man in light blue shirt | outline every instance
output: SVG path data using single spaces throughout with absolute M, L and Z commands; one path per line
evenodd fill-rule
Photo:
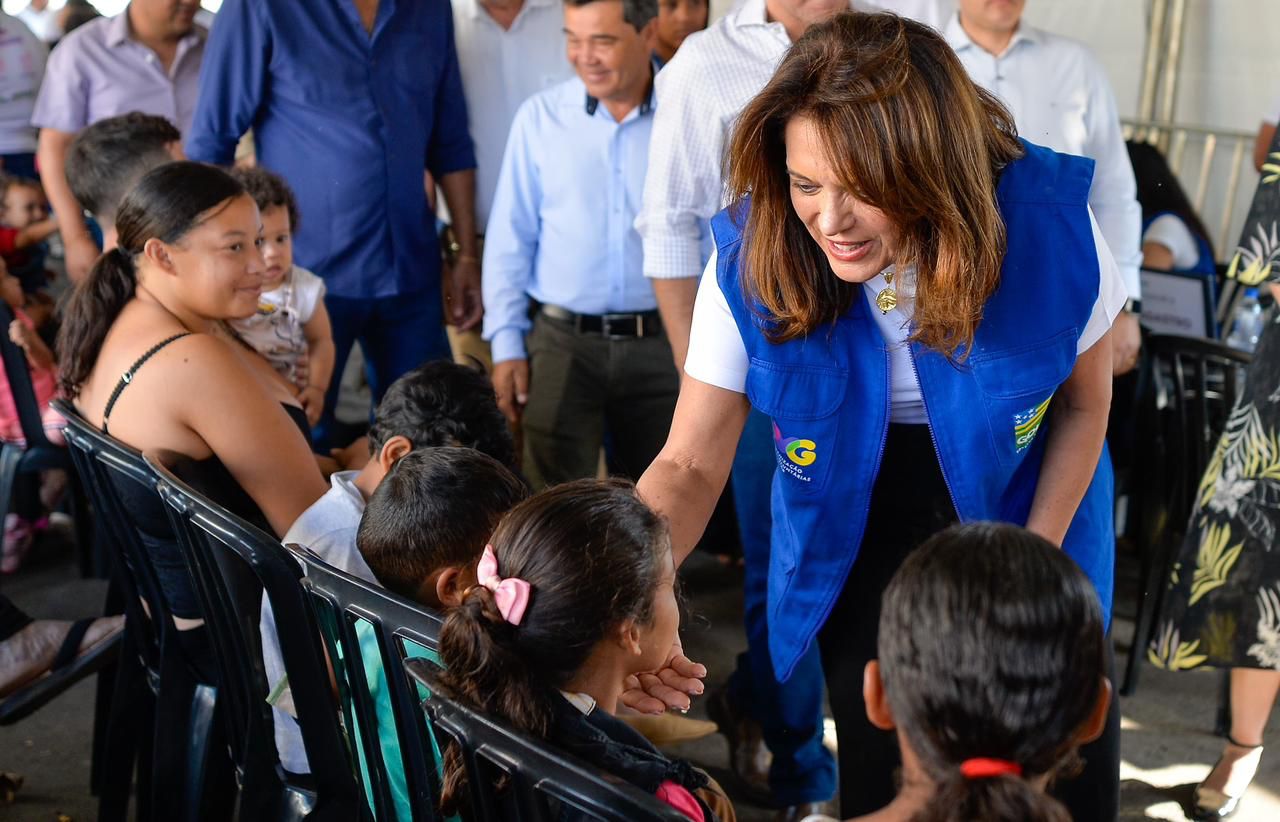
M 484 255 L 484 338 L 492 343 L 495 387 L 501 409 L 524 429 L 526 473 L 535 487 L 596 474 L 599 448 L 608 430 L 614 469 L 637 478 L 664 444 L 679 384 L 651 286 L 643 275 L 641 241 L 633 226 L 643 187 L 653 115 L 653 70 L 648 45 L 657 12 L 656 0 L 565 0 L 564 15 L 568 57 L 578 76 L 534 96 L 522 105 L 512 125 L 488 225 Z

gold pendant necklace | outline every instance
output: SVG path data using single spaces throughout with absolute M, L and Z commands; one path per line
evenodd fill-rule
M 879 292 L 876 297 L 876 303 L 882 314 L 886 314 L 897 306 L 898 300 L 896 291 L 892 286 L 894 276 L 894 272 L 885 272 L 882 274 L 886 283 L 886 287 Z

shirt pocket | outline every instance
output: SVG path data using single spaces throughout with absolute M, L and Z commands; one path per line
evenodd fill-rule
M 848 370 L 834 367 L 778 364 L 752 357 L 746 381 L 746 394 L 753 406 L 771 418 L 774 453 L 784 492 L 815 494 L 823 492 L 827 484 L 839 445 L 840 411 L 844 401 L 848 380 Z
M 1053 397 L 1059 387 L 1070 375 L 1075 365 L 1077 338 L 1074 330 L 1067 330 L 1053 337 L 1017 349 L 975 356 L 970 363 L 974 377 L 981 391 L 994 450 L 1002 465 L 1015 465 L 1021 461 L 1035 442 L 1049 413 Z

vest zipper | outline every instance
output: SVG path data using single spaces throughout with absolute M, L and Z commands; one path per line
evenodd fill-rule
M 913 343 L 907 342 L 910 359 L 917 386 L 920 388 L 921 397 L 926 416 L 930 437 L 949 496 L 958 519 L 963 519 L 957 503 L 952 484 L 948 476 L 947 469 L 939 448 L 933 425 L 926 393 L 920 380 L 918 368 L 916 362 L 915 349 Z

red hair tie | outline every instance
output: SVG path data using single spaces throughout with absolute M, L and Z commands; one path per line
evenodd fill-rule
M 971 780 L 991 778 L 1008 775 L 1021 777 L 1023 771 L 1022 766 L 1015 762 L 992 758 L 971 758 L 961 763 L 960 770 L 965 778 Z

